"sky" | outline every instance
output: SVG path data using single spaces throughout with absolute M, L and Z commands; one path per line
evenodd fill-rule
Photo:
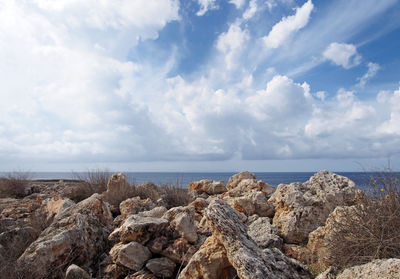
M 333 1 L 311 0 L 88 0 L 0 0 L 0 170 L 65 171 L 105 167 L 112 170 L 135 171 L 316 171 L 323 169 L 338 171 L 356 171 L 387 166 L 389 158 L 394 169 L 400 169 L 400 0 L 337 0 Z

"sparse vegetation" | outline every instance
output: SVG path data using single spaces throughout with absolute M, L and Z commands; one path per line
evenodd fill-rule
M 392 258 L 400 258 L 400 180 L 399 176 L 389 171 L 385 171 L 377 175 L 373 175 L 370 179 L 370 185 L 369 190 L 361 194 L 357 198 L 357 203 L 352 210 L 344 211 L 342 216 L 335 223 L 331 241 L 328 246 L 331 264 L 339 268 L 344 268 L 369 262 L 375 259 Z
M 27 188 L 29 184 L 29 180 L 31 176 L 32 175 L 28 172 L 13 172 L 4 177 L 0 177 L 0 198 L 10 197 L 15 198 L 22 198 L 26 196 L 27 192 Z
M 95 193 L 101 193 L 107 190 L 107 183 L 109 178 L 111 174 L 107 169 L 96 169 L 92 170 L 89 170 L 85 173 L 73 173 L 74 178 L 79 181 L 76 185 L 72 186 L 68 195 L 73 201 L 78 202 L 83 200 L 89 197 Z
M 189 194 L 186 188 L 182 188 L 179 183 L 175 183 L 177 184 L 165 184 L 160 187 L 159 187 L 162 198 L 166 205 L 168 209 L 173 207 L 182 206 L 188 205 L 193 199 Z

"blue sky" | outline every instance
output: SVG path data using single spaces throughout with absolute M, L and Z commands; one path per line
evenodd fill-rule
M 189 1 L 167 0 L 89 0 L 85 1 L 69 0 L 0 0 L 0 170 L 7 171 L 22 169 L 36 171 L 66 171 L 100 167 L 129 171 L 314 171 L 322 169 L 349 171 L 385 166 L 389 157 L 394 168 L 400 167 L 400 0 L 339 0 L 335 1 L 255 0 L 197 0 Z

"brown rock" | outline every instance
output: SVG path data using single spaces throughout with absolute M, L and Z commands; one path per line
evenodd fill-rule
M 161 254 L 162 250 L 165 249 L 168 243 L 168 239 L 164 236 L 160 236 L 162 237 L 158 237 L 150 241 L 147 245 L 147 246 L 152 253 L 155 254 Z
M 129 197 L 133 191 L 131 186 L 129 184 L 126 179 L 126 176 L 122 173 L 118 173 L 120 174 L 113 174 L 109 179 L 107 185 L 107 190 L 101 194 L 105 201 L 107 201 L 112 207 L 114 211 L 118 211 L 118 207 L 120 203 Z
M 152 255 L 148 248 L 144 246 L 139 243 L 133 241 L 127 244 L 119 243 L 115 245 L 110 251 L 110 255 L 114 263 L 125 266 L 130 269 L 135 271 L 139 271 L 143 266 L 146 261 L 151 258 Z
M 147 211 L 152 209 L 156 207 L 156 206 L 153 201 L 148 198 L 146 199 L 142 199 L 139 197 L 135 197 L 131 198 L 121 202 L 119 206 L 122 217 L 122 218 L 126 218 L 128 216 L 132 214 L 136 214 L 143 211 Z
M 126 277 L 124 278 L 127 279 L 157 279 L 157 277 L 153 274 L 151 272 L 144 270 L 142 270 Z
M 233 175 L 229 180 L 226 186 L 228 190 L 231 190 L 237 187 L 238 184 L 244 179 L 256 179 L 256 175 L 247 171 Z
M 205 180 L 207 179 L 196 182 L 193 182 L 189 183 L 188 188 L 189 193 L 190 193 L 195 196 L 201 195 L 201 194 L 205 193 L 208 195 L 214 195 L 223 193 L 227 191 L 224 181 L 219 181 Z
M 175 237 L 181 236 L 187 240 L 191 243 L 195 243 L 198 238 L 197 231 L 197 227 L 194 220 L 195 214 L 195 208 L 192 206 L 178 207 L 172 208 L 165 213 L 162 218 L 170 221 L 170 227 L 172 230 Z
M 191 258 L 189 262 L 179 275 L 179 279 L 199 278 L 210 279 L 224 279 L 233 278 L 236 274 L 235 270 L 229 262 L 226 253 L 224 246 L 218 242 L 218 240 L 212 236 L 207 239 L 195 254 Z
M 67 269 L 65 279 L 91 279 L 90 275 L 83 269 L 78 266 L 74 264 L 71 264 Z
M 197 250 L 193 245 L 189 244 L 187 240 L 183 238 L 179 238 L 175 240 L 174 241 L 174 242 L 168 245 L 166 249 L 163 250 L 161 254 L 179 264 L 184 263 L 182 264 L 187 264 L 187 263 Z
M 176 265 L 173 261 L 167 258 L 163 257 L 161 258 L 156 258 L 149 260 L 146 264 L 146 268 L 151 271 L 154 275 L 160 278 L 170 278 L 173 276 Z

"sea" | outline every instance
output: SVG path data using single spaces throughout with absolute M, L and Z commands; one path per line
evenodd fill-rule
M 158 185 L 168 184 L 177 185 L 184 188 L 187 187 L 188 183 L 205 179 L 229 182 L 229 178 L 236 173 L 234 172 L 125 172 L 126 175 L 129 182 L 138 185 L 148 182 L 152 182 Z M 312 172 L 255 172 L 257 178 L 271 185 L 276 186 L 280 184 L 286 184 L 294 182 L 305 182 L 316 173 Z M 35 180 L 76 179 L 77 175 L 85 175 L 85 173 L 59 172 L 36 172 L 30 174 L 30 178 Z M 335 172 L 338 174 L 348 177 L 356 183 L 357 188 L 363 188 L 367 186 L 370 178 L 379 175 L 379 173 L 367 172 Z M 394 173 L 399 177 L 400 173 Z

